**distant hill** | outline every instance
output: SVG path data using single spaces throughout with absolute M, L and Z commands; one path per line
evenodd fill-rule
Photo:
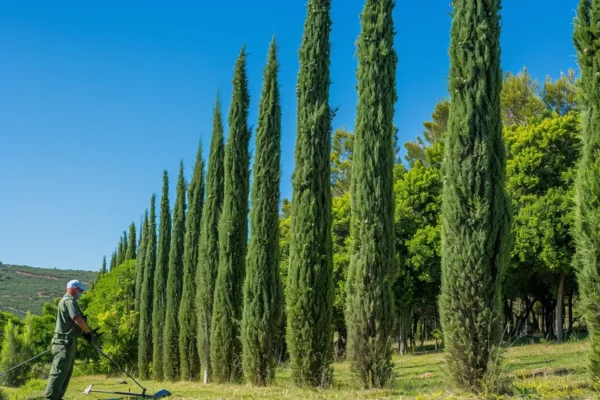
M 66 289 L 66 283 L 72 279 L 78 279 L 88 286 L 94 281 L 97 273 L 89 271 L 47 269 L 16 265 L 9 265 L 0 263 L 0 311 L 9 312 L 23 317 L 28 310 L 35 314 L 41 314 L 43 304 L 63 295 Z

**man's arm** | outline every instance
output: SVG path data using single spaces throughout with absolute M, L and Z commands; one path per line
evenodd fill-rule
M 88 325 L 83 317 L 79 315 L 77 315 L 73 317 L 73 321 L 84 331 L 88 333 L 92 332 L 91 328 Z

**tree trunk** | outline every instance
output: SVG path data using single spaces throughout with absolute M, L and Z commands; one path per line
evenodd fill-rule
M 558 343 L 562 343 L 564 338 L 563 321 L 563 308 L 564 286 L 565 276 L 561 275 L 557 294 L 556 309 L 556 335 Z
M 568 328 L 569 332 L 573 332 L 573 301 L 574 291 L 572 290 L 569 295 L 568 302 L 569 315 L 568 316 Z

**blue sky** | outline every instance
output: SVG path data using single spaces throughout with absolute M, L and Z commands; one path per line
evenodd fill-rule
M 43 267 L 97 270 L 105 253 L 109 258 L 121 234 L 133 220 L 137 226 L 153 192 L 160 195 L 163 169 L 170 173 L 172 201 L 180 159 L 185 162 L 186 179 L 190 179 L 198 141 L 203 140 L 206 159 L 210 140 L 212 105 L 219 89 L 226 118 L 231 94 L 231 80 L 235 59 L 243 43 L 247 46 L 251 100 L 250 125 L 256 125 L 263 69 L 270 39 L 275 34 L 279 44 L 280 74 L 283 114 L 282 165 L 282 197 L 290 197 L 295 137 L 297 60 L 307 0 L 234 0 L 217 2 L 143 1 L 63 1 L 5 0 L 0 3 L 0 192 L 0 262 Z M 395 44 L 399 59 L 397 74 L 398 99 L 395 118 L 402 144 L 420 134 L 422 122 L 428 119 L 438 98 L 446 97 L 451 0 L 398 1 L 394 14 L 397 34 Z M 505 71 L 517 72 L 525 65 L 538 81 L 577 66 L 571 35 L 577 0 L 504 0 L 502 14 L 502 65 Z M 332 126 L 353 129 L 356 103 L 355 48 L 363 0 L 333 0 L 332 15 L 331 105 L 339 109 Z

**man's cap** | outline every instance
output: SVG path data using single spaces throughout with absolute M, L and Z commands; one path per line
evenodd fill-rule
M 72 280 L 67 283 L 67 289 L 72 288 L 78 288 L 84 291 L 88 289 L 78 280 Z

